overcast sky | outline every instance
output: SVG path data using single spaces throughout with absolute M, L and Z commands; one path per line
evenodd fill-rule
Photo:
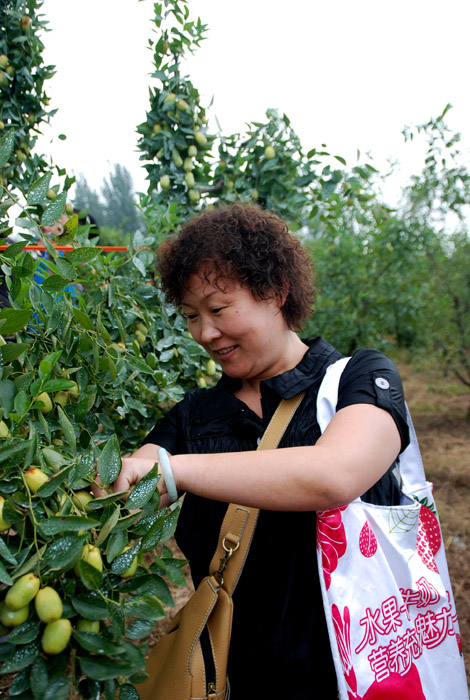
M 415 146 L 405 145 L 401 131 L 405 125 L 422 123 L 441 113 L 448 101 L 454 106 L 447 119 L 451 127 L 462 132 L 464 147 L 470 147 L 470 116 L 468 32 L 470 16 L 470 0 L 367 0 L 320 2 L 316 0 L 235 0 L 189 0 L 191 15 L 209 25 L 206 42 L 186 64 L 186 71 L 202 95 L 202 105 L 214 99 L 208 128 L 216 131 L 216 115 L 225 134 L 244 130 L 247 121 L 264 121 L 266 108 L 274 107 L 287 114 L 306 151 L 325 142 L 333 153 L 346 157 L 349 165 L 354 165 L 357 150 L 371 154 L 380 170 L 385 169 L 388 157 L 401 163 L 401 174 L 395 178 L 396 188 L 420 168 L 422 152 Z M 57 66 L 57 74 L 50 82 L 51 107 L 59 109 L 38 145 L 41 152 L 53 154 L 55 163 L 78 175 L 81 171 L 96 190 L 116 162 L 130 169 L 137 190 L 145 190 L 145 176 L 136 147 L 136 126 L 145 119 L 152 66 L 148 40 L 152 35 L 153 0 L 45 0 L 42 9 L 52 31 L 44 35 L 46 62 Z M 68 136 L 64 142 L 58 139 L 60 132 Z

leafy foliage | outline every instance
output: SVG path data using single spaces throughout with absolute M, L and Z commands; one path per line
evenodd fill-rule
M 470 235 L 468 226 L 470 206 L 470 174 L 459 150 L 460 134 L 451 132 L 444 119 L 451 105 L 447 105 L 442 114 L 413 130 L 405 129 L 405 137 L 410 139 L 417 135 L 423 136 L 427 139 L 428 150 L 422 172 L 412 178 L 411 185 L 404 191 L 403 215 L 409 226 L 420 231 L 423 237 L 423 252 L 427 263 L 426 277 L 429 281 L 429 290 L 424 313 L 426 332 L 425 350 L 434 356 L 446 370 L 450 370 L 465 386 L 470 387 Z
M 55 110 L 48 110 L 49 100 L 45 91 L 45 83 L 55 72 L 55 67 L 44 65 L 42 58 L 43 45 L 41 35 L 47 28 L 47 23 L 41 14 L 42 0 L 4 0 L 0 7 L 0 135 L 9 133 L 13 141 L 10 153 L 2 168 L 0 186 L 10 185 L 14 187 L 31 185 L 41 172 L 45 172 L 48 167 L 44 157 L 32 152 L 37 139 L 38 129 L 43 122 L 48 122 Z M 3 237 L 9 231 L 2 231 Z
M 9 339 L 0 338 L 1 485 L 3 534 L 0 538 L 0 587 L 4 592 L 25 573 L 33 572 L 44 585 L 52 586 L 62 598 L 65 618 L 71 621 L 74 632 L 68 646 L 49 664 L 51 657 L 40 648 L 45 626 L 38 621 L 32 605 L 26 622 L 6 631 L 0 673 L 27 671 L 22 677 L 26 693 L 30 693 L 36 673 L 46 674 L 48 685 L 60 681 L 55 674 L 56 665 L 67 672 L 64 693 L 85 674 L 78 688 L 84 697 L 94 697 L 97 691 L 117 687 L 143 672 L 145 647 L 142 640 L 164 613 L 161 603 L 171 604 L 167 581 L 184 584 L 180 571 L 183 561 L 175 560 L 169 549 L 160 544 L 173 535 L 178 510 L 159 509 L 158 476 L 154 471 L 132 491 L 127 504 L 111 488 L 121 468 L 121 452 L 134 448 L 170 403 L 180 398 L 186 387 L 194 385 L 206 362 L 198 346 L 186 334 L 181 321 L 164 304 L 149 271 L 153 268 L 153 254 L 148 248 L 149 238 L 137 233 L 124 258 L 103 255 L 88 237 L 87 227 L 77 227 L 72 249 L 62 256 L 45 240 L 49 258 L 33 259 L 30 252 L 23 250 L 26 240 L 10 245 L 0 257 L 10 270 L 12 308 L 0 310 L 0 329 Z M 108 488 L 108 495 L 93 500 L 90 491 L 98 473 Z M 99 633 L 78 631 L 79 618 L 100 621 Z M 159 555 L 151 565 L 145 564 L 144 555 L 159 546 Z M 103 567 L 83 556 L 91 544 Z M 123 578 L 135 556 L 139 563 L 133 578 Z M 42 285 L 34 278 L 40 265 L 48 271 Z M 40 471 L 40 487 L 35 480 Z

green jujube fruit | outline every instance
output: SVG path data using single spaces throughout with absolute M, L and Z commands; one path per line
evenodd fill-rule
M 70 620 L 62 618 L 46 625 L 41 640 L 41 645 L 43 650 L 46 654 L 55 655 L 61 653 L 66 647 L 71 637 L 72 631 L 72 626 Z
M 79 631 L 84 632 L 99 633 L 100 627 L 100 622 L 97 620 L 88 620 L 84 618 L 80 618 L 77 622 L 76 628 L 78 632 Z
M 18 626 L 23 623 L 28 619 L 29 613 L 29 604 L 21 608 L 16 610 L 12 610 L 6 607 L 3 603 L 0 610 L 0 621 L 6 628 Z
M 24 607 L 35 598 L 40 586 L 40 582 L 38 577 L 31 573 L 27 573 L 20 577 L 7 592 L 5 599 L 5 603 L 8 608 L 12 610 L 19 610 Z
M 42 622 L 49 623 L 53 622 L 61 618 L 63 610 L 63 606 L 62 601 L 58 593 L 51 586 L 46 586 L 38 591 L 34 601 L 36 611 L 37 615 Z

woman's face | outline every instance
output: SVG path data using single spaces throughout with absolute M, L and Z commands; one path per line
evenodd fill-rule
M 290 333 L 281 310 L 282 303 L 276 297 L 266 301 L 255 299 L 250 290 L 233 281 L 227 281 L 223 292 L 212 283 L 214 275 L 209 275 L 207 279 L 196 273 L 189 280 L 188 289 L 181 304 L 191 335 L 219 363 L 226 374 L 230 376 L 245 379 L 264 379 L 279 374 L 287 368 L 284 353 L 286 333 Z

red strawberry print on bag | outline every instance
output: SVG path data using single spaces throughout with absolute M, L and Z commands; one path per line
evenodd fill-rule
M 434 556 L 438 551 L 442 542 L 442 538 L 438 520 L 434 513 L 426 506 L 422 505 L 420 510 L 417 541 L 417 551 L 420 557 L 427 568 L 438 573 L 438 568 L 435 561 Z
M 327 591 L 331 582 L 331 575 L 337 567 L 338 559 L 344 555 L 347 547 L 346 535 L 342 519 L 341 511 L 345 510 L 347 506 L 337 508 L 326 511 L 317 512 L 317 547 L 321 550 L 322 556 L 322 565 L 326 587 Z
M 363 556 L 367 558 L 371 557 L 376 553 L 378 545 L 376 537 L 373 531 L 367 521 L 366 521 L 363 526 L 360 533 L 359 542 L 359 548 Z

